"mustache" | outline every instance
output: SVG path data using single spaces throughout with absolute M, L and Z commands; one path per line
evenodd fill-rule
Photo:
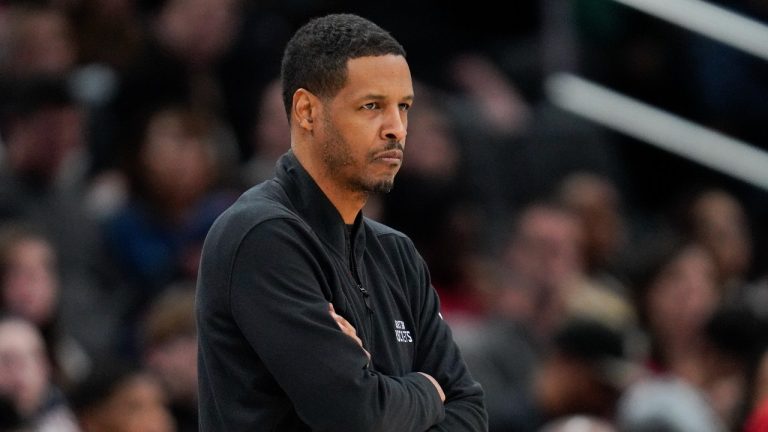
M 404 145 L 400 142 L 396 140 L 391 140 L 387 142 L 387 145 L 381 150 L 384 151 L 397 150 L 404 151 Z

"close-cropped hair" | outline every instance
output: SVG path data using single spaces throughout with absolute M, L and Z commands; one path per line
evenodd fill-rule
M 405 50 L 389 33 L 367 19 L 351 14 L 332 14 L 313 19 L 299 29 L 287 44 L 284 52 L 281 69 L 283 100 L 289 121 L 293 96 L 297 89 L 303 88 L 320 97 L 327 98 L 333 97 L 345 84 L 347 77 L 347 60 L 369 56 L 399 55 L 405 57 Z

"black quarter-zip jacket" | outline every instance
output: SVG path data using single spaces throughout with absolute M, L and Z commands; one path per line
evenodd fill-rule
M 216 221 L 205 242 L 198 281 L 197 302 L 200 426 L 202 431 L 357 431 L 487 431 L 487 420 L 481 388 L 469 374 L 448 328 L 439 314 L 439 300 L 430 282 L 426 265 L 406 235 L 359 215 L 351 228 L 344 224 L 339 213 L 290 151 L 278 161 L 276 177 L 250 189 Z M 329 303 L 356 328 L 371 361 L 353 339 L 343 333 L 329 313 Z M 447 396 L 444 405 L 432 383 L 418 372 L 428 373 L 438 381 Z

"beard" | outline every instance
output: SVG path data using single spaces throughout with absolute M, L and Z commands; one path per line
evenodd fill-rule
M 394 186 L 394 179 L 371 179 L 364 176 L 364 168 L 358 168 L 350 145 L 333 125 L 327 116 L 324 121 L 328 138 L 322 145 L 322 157 L 325 168 L 330 177 L 335 178 L 350 191 L 360 193 L 389 193 Z M 402 144 L 396 141 L 390 141 L 383 150 L 403 149 Z M 365 164 L 373 162 L 376 153 L 372 152 L 366 156 Z M 352 174 L 347 174 L 350 169 L 355 170 Z

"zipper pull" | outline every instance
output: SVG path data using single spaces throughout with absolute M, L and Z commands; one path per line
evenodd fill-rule
M 359 284 L 358 285 L 359 289 L 363 295 L 366 306 L 371 314 L 373 313 L 373 309 L 370 300 L 370 294 L 366 289 L 366 288 Z

